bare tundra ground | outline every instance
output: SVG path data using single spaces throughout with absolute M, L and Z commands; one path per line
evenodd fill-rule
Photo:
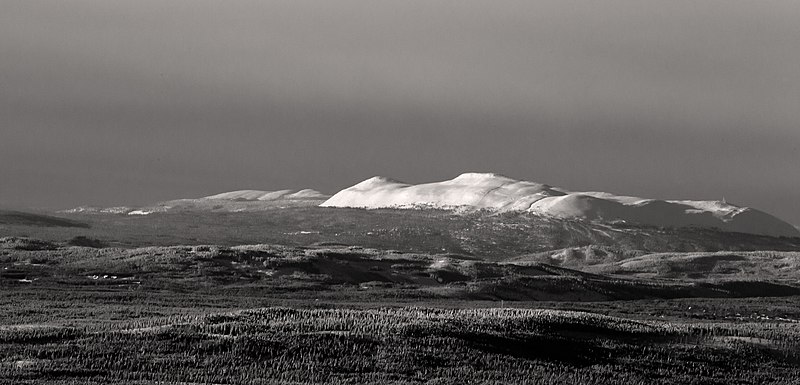
M 369 249 L 335 248 L 303 248 L 261 245 L 237 247 L 191 246 L 126 249 L 65 246 L 16 239 L 0 255 L 0 382 L 17 384 L 198 383 L 237 384 L 400 383 L 671 384 L 791 384 L 800 378 L 800 317 L 798 289 L 787 282 L 716 281 L 630 278 L 596 275 L 545 264 L 513 264 L 486 262 L 443 255 L 407 254 Z M 748 286 L 767 285 L 769 297 L 749 298 Z
M 522 216 L 456 216 L 433 212 L 375 212 L 295 208 L 291 212 L 193 215 L 153 214 L 141 217 L 114 215 L 71 215 L 68 222 L 46 217 L 7 217 L 0 243 L 0 384 L 150 384 L 155 382 L 189 384 L 386 384 L 509 384 L 791 384 L 800 382 L 800 295 L 796 239 L 750 236 L 709 231 L 650 228 L 583 222 L 553 221 Z M 764 245 L 773 251 L 753 251 Z

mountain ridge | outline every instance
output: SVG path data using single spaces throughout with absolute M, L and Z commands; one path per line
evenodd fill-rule
M 60 212 L 72 214 L 112 214 L 145 215 L 169 212 L 250 212 L 293 207 L 314 207 L 376 209 L 436 209 L 456 212 L 485 211 L 497 213 L 525 213 L 561 220 L 583 220 L 592 222 L 682 228 L 705 228 L 731 232 L 780 237 L 800 237 L 800 229 L 774 216 L 756 209 L 740 206 L 723 201 L 649 199 L 597 191 L 578 192 L 542 183 L 518 180 L 500 174 L 471 172 L 462 174 L 450 180 L 415 185 L 380 176 L 372 177 L 329 196 L 312 189 L 290 190 L 238 190 L 197 198 L 177 199 L 140 207 L 125 207 L 101 208 L 84 206 Z
M 606 192 L 576 192 L 540 183 L 517 180 L 495 173 L 464 173 L 451 180 L 414 185 L 383 177 L 373 177 L 338 192 L 319 206 L 326 207 L 343 207 L 373 209 L 380 208 L 407 209 L 411 208 L 468 209 L 484 209 L 500 212 L 526 212 L 562 219 L 578 219 L 622 222 L 656 226 L 717 228 L 724 231 L 748 233 L 775 236 L 799 236 L 800 230 L 776 217 L 756 209 L 734 205 L 723 201 L 677 200 L 663 200 L 611 194 Z
M 208 211 L 229 212 L 258 211 L 275 208 L 301 206 L 314 206 L 330 197 L 312 189 L 284 189 L 275 191 L 255 190 L 238 190 L 197 198 L 190 198 L 176 199 L 139 207 L 132 207 L 124 206 L 105 208 L 90 206 L 80 206 L 75 208 L 59 211 L 59 213 L 70 214 L 109 214 L 132 215 L 146 215 L 157 213 L 180 211 Z

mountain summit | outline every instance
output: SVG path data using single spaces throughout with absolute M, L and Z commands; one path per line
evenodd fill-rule
M 670 227 L 692 227 L 715 228 L 725 231 L 775 236 L 800 236 L 800 232 L 793 226 L 765 212 L 720 201 L 672 200 L 660 200 L 618 195 L 602 192 L 575 192 L 539 183 L 518 180 L 492 173 L 465 173 L 451 180 L 415 185 L 408 184 L 383 177 L 373 177 L 339 192 L 321 204 L 322 207 L 387 208 L 483 209 L 500 212 L 526 212 L 562 219 L 576 219 L 624 222 L 643 225 Z

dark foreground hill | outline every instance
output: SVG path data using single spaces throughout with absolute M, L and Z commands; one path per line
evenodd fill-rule
M 27 226 L 34 227 L 56 227 L 79 228 L 90 228 L 87 223 L 55 216 L 18 211 L 8 210 L 0 210 L 0 226 L 14 226 L 23 227 Z

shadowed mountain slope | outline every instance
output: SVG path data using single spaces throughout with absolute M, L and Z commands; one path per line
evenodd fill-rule
M 26 212 L 5 210 L 0 210 L 0 225 L 30 226 L 39 227 L 66 227 L 89 228 L 88 224 L 78 221 L 54 216 L 30 213 Z

